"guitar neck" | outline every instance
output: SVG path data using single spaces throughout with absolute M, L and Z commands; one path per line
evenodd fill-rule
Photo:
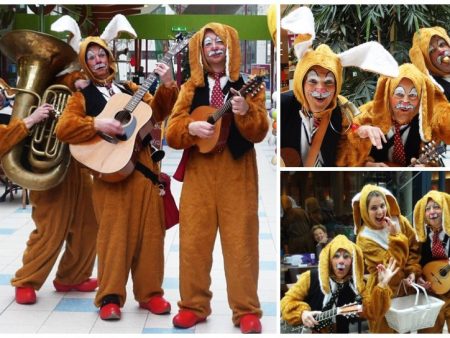
M 157 78 L 157 74 L 153 71 L 146 79 L 130 100 L 125 107 L 125 111 L 126 110 L 130 112 L 134 111 L 134 110 L 141 101 L 143 97 L 148 91 Z M 168 65 L 174 55 L 169 51 L 165 55 L 159 62 Z
M 328 310 L 321 313 L 316 316 L 315 319 L 319 322 L 332 318 L 336 316 L 337 316 L 338 308 L 335 308 Z

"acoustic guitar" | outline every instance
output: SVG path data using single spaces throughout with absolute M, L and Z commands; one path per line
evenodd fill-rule
M 231 96 L 220 109 L 216 110 L 216 108 L 208 106 L 200 106 L 192 111 L 191 116 L 195 121 L 206 121 L 215 126 L 213 135 L 209 138 L 197 138 L 195 144 L 201 153 L 209 153 L 221 151 L 225 148 L 227 142 L 231 121 L 233 117 L 232 113 L 230 112 L 231 106 Z M 262 76 L 255 76 L 248 81 L 239 91 L 240 96 L 244 96 L 248 95 L 255 96 L 264 86 L 262 83 L 264 79 Z
M 322 312 L 313 317 L 320 323 L 313 328 L 306 327 L 302 325 L 293 326 L 288 324 L 284 321 L 282 321 L 281 326 L 281 333 L 311 333 L 311 331 L 316 332 L 320 331 L 324 326 L 326 320 L 333 318 L 339 315 L 344 316 L 348 318 L 354 318 L 358 316 L 358 313 L 362 312 L 362 305 L 357 302 L 353 302 L 355 303 L 348 304 Z
M 157 78 L 157 74 L 152 72 L 132 97 L 124 93 L 117 93 L 110 98 L 102 112 L 97 116 L 100 118 L 113 118 L 120 122 L 125 131 L 124 135 L 110 135 L 103 133 L 99 133 L 89 141 L 78 144 L 72 144 L 69 146 L 72 156 L 78 161 L 93 171 L 94 175 L 103 180 L 109 182 L 117 182 L 124 179 L 134 171 L 136 159 L 135 153 L 140 147 L 142 139 L 151 132 L 153 128 L 153 124 L 151 120 L 152 115 L 152 111 L 149 105 L 141 101 L 143 97 Z M 178 34 L 176 37 L 177 43 L 172 46 L 160 62 L 168 65 L 172 58 L 188 45 L 189 41 L 188 37 Z
M 431 288 L 435 294 L 440 295 L 445 293 L 450 290 L 450 266 L 447 259 L 441 260 L 432 261 L 426 264 L 423 268 L 423 274 L 426 280 L 431 283 Z

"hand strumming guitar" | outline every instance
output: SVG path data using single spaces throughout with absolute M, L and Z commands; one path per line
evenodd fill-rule
M 189 123 L 188 127 L 189 133 L 189 134 L 193 136 L 197 136 L 201 138 L 210 138 L 212 137 L 214 133 L 215 125 L 210 124 L 209 122 L 203 121 L 196 121 Z
M 102 132 L 108 135 L 120 135 L 124 134 L 124 130 L 120 122 L 120 121 L 117 120 L 113 118 L 95 118 L 94 121 L 94 128 L 98 131 Z
M 313 317 L 317 314 L 319 314 L 322 312 L 318 311 L 308 311 L 306 310 L 302 312 L 302 321 L 304 326 L 307 327 L 313 327 L 319 324 L 319 322 Z

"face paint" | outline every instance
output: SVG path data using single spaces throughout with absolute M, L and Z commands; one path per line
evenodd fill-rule
M 324 111 L 331 103 L 336 91 L 336 83 L 335 78 L 333 73 L 326 69 L 322 67 L 318 66 L 313 66 L 308 72 L 305 77 L 304 82 L 303 90 L 311 111 L 312 113 Z
M 103 79 L 107 78 L 109 75 L 109 61 L 107 52 L 103 48 L 98 45 L 94 44 L 87 49 L 86 54 L 86 62 L 89 68 L 95 76 L 96 78 Z
M 432 64 L 439 70 L 445 73 L 450 73 L 450 47 L 447 42 L 447 41 L 442 38 L 438 36 L 433 36 L 430 41 L 429 54 L 430 59 Z
M 431 199 L 429 199 L 425 208 L 425 217 L 427 224 L 431 227 L 433 231 L 438 231 L 442 229 L 442 210 L 438 203 Z
M 418 110 L 420 101 L 418 96 L 418 92 L 413 83 L 410 79 L 406 78 L 402 78 L 398 85 L 395 89 L 393 94 L 390 98 L 390 104 L 392 112 L 393 118 L 396 122 L 402 125 L 409 123 L 416 114 Z
M 351 254 L 347 251 L 343 249 L 339 249 L 334 255 L 331 259 L 331 261 L 333 272 L 336 277 L 340 279 L 344 279 L 349 273 L 351 268 L 352 263 L 352 259 Z
M 225 54 L 226 47 L 221 38 L 217 35 L 211 30 L 207 30 L 204 37 L 203 44 L 203 53 L 205 56 L 207 63 L 212 67 L 214 72 L 219 72 L 225 70 L 226 55 Z

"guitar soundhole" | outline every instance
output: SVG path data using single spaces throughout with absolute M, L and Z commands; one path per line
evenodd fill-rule
M 123 125 L 125 125 L 129 123 L 132 117 L 131 118 L 131 113 L 126 110 L 121 110 L 123 111 L 120 111 L 113 117 L 117 120 Z

